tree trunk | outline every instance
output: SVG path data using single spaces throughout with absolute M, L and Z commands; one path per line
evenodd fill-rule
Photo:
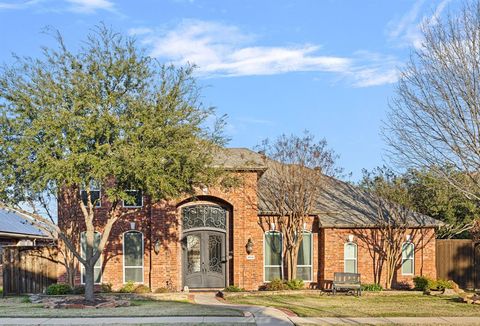
M 84 278 L 85 284 L 85 300 L 89 302 L 93 302 L 94 300 L 94 264 L 89 264 L 85 265 L 85 276 L 84 274 L 85 280 Z

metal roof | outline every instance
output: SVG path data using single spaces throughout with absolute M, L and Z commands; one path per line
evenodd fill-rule
M 43 237 L 49 237 L 46 233 L 34 226 L 28 219 L 23 217 L 17 213 L 4 209 L 0 209 L 0 233 L 10 233 L 14 234 L 23 235 Z

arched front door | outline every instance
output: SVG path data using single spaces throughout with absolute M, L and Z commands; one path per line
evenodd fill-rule
M 226 251 L 227 210 L 222 207 L 214 205 L 205 205 L 201 205 L 189 206 L 182 208 L 182 224 L 183 228 L 182 249 L 182 265 L 184 285 L 190 288 L 220 288 L 226 286 L 226 268 L 227 264 Z

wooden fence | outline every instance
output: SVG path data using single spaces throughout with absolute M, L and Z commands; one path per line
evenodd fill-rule
M 471 240 L 449 239 L 448 240 L 436 239 L 436 259 L 437 277 L 440 278 L 455 281 L 461 288 L 470 289 L 480 289 L 480 243 Z
M 56 283 L 57 279 L 56 249 L 51 247 L 14 246 L 8 246 L 3 248 L 3 295 L 34 293 L 43 293 L 49 285 Z

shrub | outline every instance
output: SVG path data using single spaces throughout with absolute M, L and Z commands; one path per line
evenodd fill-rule
M 21 302 L 22 303 L 31 303 L 31 299 L 28 297 L 22 297 Z
M 226 292 L 243 292 L 246 290 L 235 285 L 229 285 L 231 286 L 227 286 L 224 290 Z
M 72 291 L 73 294 L 84 294 L 85 292 L 85 286 L 83 285 L 77 285 L 79 286 L 75 286 Z
M 136 287 L 134 282 L 132 281 L 128 281 L 128 282 L 124 284 L 124 286 L 118 291 L 121 293 L 133 293 Z
M 435 281 L 425 276 L 417 276 L 413 278 L 414 285 L 414 289 L 420 291 L 427 291 L 435 287 L 434 281 L 435 283 Z
M 453 289 L 455 285 L 453 281 L 449 280 L 439 279 L 438 280 L 434 282 L 434 288 L 440 290 L 449 289 Z
M 110 283 L 102 283 L 100 287 L 100 292 L 105 293 L 111 293 L 112 291 L 112 284 Z
M 70 285 L 62 283 L 56 283 L 58 284 L 53 284 L 48 287 L 46 291 L 46 294 L 49 295 L 63 295 L 72 293 L 72 289 Z
M 265 285 L 265 290 L 268 291 L 279 291 L 287 289 L 287 287 L 283 280 L 279 279 L 280 278 L 275 278 L 270 282 Z
M 144 285 L 139 285 L 136 287 L 135 288 L 133 292 L 139 294 L 150 293 L 151 291 L 151 290 L 148 286 Z
M 364 291 L 382 291 L 383 289 L 383 287 L 379 284 L 362 284 L 361 286 L 361 290 Z
M 292 279 L 294 280 L 290 280 L 285 283 L 287 287 L 291 290 L 299 290 L 304 288 L 304 284 L 303 280 L 299 279 Z
M 162 287 L 155 289 L 154 293 L 167 293 L 171 291 L 167 288 L 165 287 Z

